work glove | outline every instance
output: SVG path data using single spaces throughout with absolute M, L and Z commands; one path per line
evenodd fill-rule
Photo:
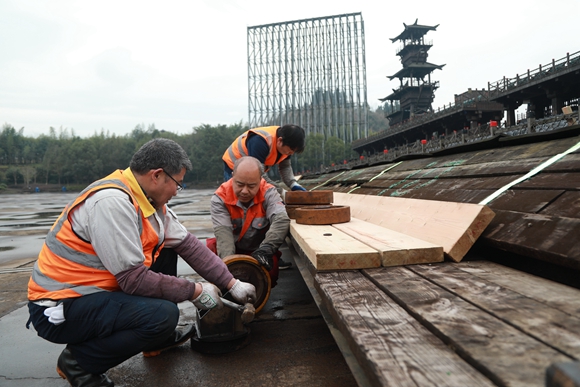
M 273 268 L 273 256 L 274 252 L 273 252 L 271 247 L 266 244 L 261 246 L 250 255 L 254 258 L 263 266 L 269 271 Z
M 62 324 L 65 320 L 64 313 L 63 304 L 59 304 L 58 306 L 46 308 L 44 311 L 44 315 L 48 317 L 48 321 L 55 325 L 57 325 Z
M 291 186 L 291 191 L 306 191 L 306 189 L 297 183 L 295 181 Z
M 217 307 L 220 308 L 224 305 L 223 304 L 220 298 L 221 296 L 221 292 L 218 287 L 213 284 L 205 282 L 201 282 L 202 287 L 202 291 L 198 297 L 192 300 L 193 304 L 199 309 L 203 310 L 207 310 L 212 309 Z
M 229 291 L 231 295 L 239 304 L 244 305 L 247 303 L 254 303 L 257 299 L 255 286 L 251 284 L 237 280 L 236 281 Z

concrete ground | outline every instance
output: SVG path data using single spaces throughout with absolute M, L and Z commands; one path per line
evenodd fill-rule
M 250 325 L 249 344 L 244 348 L 223 355 L 208 355 L 192 350 L 190 342 L 151 358 L 146 358 L 139 354 L 109 371 L 108 375 L 114 381 L 116 386 L 236 386 L 327 386 L 331 387 L 356 386 L 356 382 L 334 340 L 296 266 L 291 269 L 281 271 L 277 286 L 272 291 L 267 304 Z M 50 343 L 37 336 L 33 329 L 28 330 L 24 327 L 28 317 L 26 302 L 26 285 L 29 273 L 0 274 L 0 294 L 1 300 L 0 317 L 0 386 L 15 387 L 57 387 L 69 385 L 55 372 L 56 360 L 64 346 Z M 191 303 L 180 304 L 183 324 L 193 316 Z M 283 259 L 295 262 L 288 248 L 283 247 Z M 189 268 L 180 266 L 178 274 L 187 276 Z

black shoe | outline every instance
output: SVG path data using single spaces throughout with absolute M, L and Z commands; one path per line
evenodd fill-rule
M 176 329 L 165 342 L 158 346 L 158 349 L 147 351 L 143 351 L 143 356 L 147 357 L 151 357 L 158 356 L 162 351 L 184 344 L 188 340 L 195 335 L 196 331 L 195 327 L 193 324 L 188 327 L 184 329 Z
M 62 378 L 67 380 L 73 387 L 113 387 L 114 383 L 104 374 L 93 374 L 88 372 L 81 368 L 67 347 L 62 352 L 58 359 L 56 371 Z
M 285 261 L 281 258 L 279 258 L 278 261 L 278 269 L 280 270 L 284 270 L 292 267 L 292 263 L 291 262 L 287 262 Z

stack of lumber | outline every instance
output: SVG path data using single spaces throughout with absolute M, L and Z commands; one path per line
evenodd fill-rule
M 533 258 L 558 267 L 580 270 L 580 244 L 577 237 L 580 233 L 580 149 L 570 150 L 580 143 L 580 137 L 575 136 L 528 143 L 525 138 L 502 142 L 504 146 L 415 159 L 406 159 L 400 163 L 376 165 L 360 169 L 345 170 L 310 176 L 303 176 L 300 180 L 301 185 L 308 189 L 331 189 L 336 192 L 396 198 L 406 198 L 465 203 L 480 203 L 491 195 L 530 173 L 538 167 L 560 155 L 563 156 L 531 176 L 506 190 L 495 199 L 485 203 L 496 214 L 480 238 L 481 243 L 505 251 Z
M 294 221 L 291 222 L 290 233 L 299 250 L 308 258 L 316 270 L 330 270 L 357 269 L 440 262 L 444 260 L 444 254 L 456 262 L 460 261 L 493 218 L 493 212 L 482 205 L 424 200 L 343 194 L 334 192 L 334 204 L 349 206 L 352 216 L 350 222 L 323 226 L 298 224 Z

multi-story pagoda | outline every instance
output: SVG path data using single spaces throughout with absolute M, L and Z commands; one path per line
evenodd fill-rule
M 432 103 L 434 99 L 434 92 L 439 86 L 439 82 L 431 82 L 431 73 L 436 69 L 442 69 L 443 65 L 437 65 L 427 62 L 428 51 L 432 46 L 432 42 L 426 42 L 424 38 L 426 33 L 437 28 L 439 26 L 426 26 L 417 24 L 418 18 L 413 25 L 407 25 L 403 22 L 405 29 L 399 36 L 390 39 L 393 43 L 400 40 L 403 44 L 396 54 L 400 57 L 403 68 L 392 76 L 387 76 L 391 80 L 397 77 L 400 81 L 399 89 L 393 89 L 393 93 L 379 101 L 390 101 L 391 107 L 390 114 L 386 115 L 391 126 L 407 121 L 415 115 L 432 111 Z M 399 109 L 397 110 L 395 101 L 399 101 Z

